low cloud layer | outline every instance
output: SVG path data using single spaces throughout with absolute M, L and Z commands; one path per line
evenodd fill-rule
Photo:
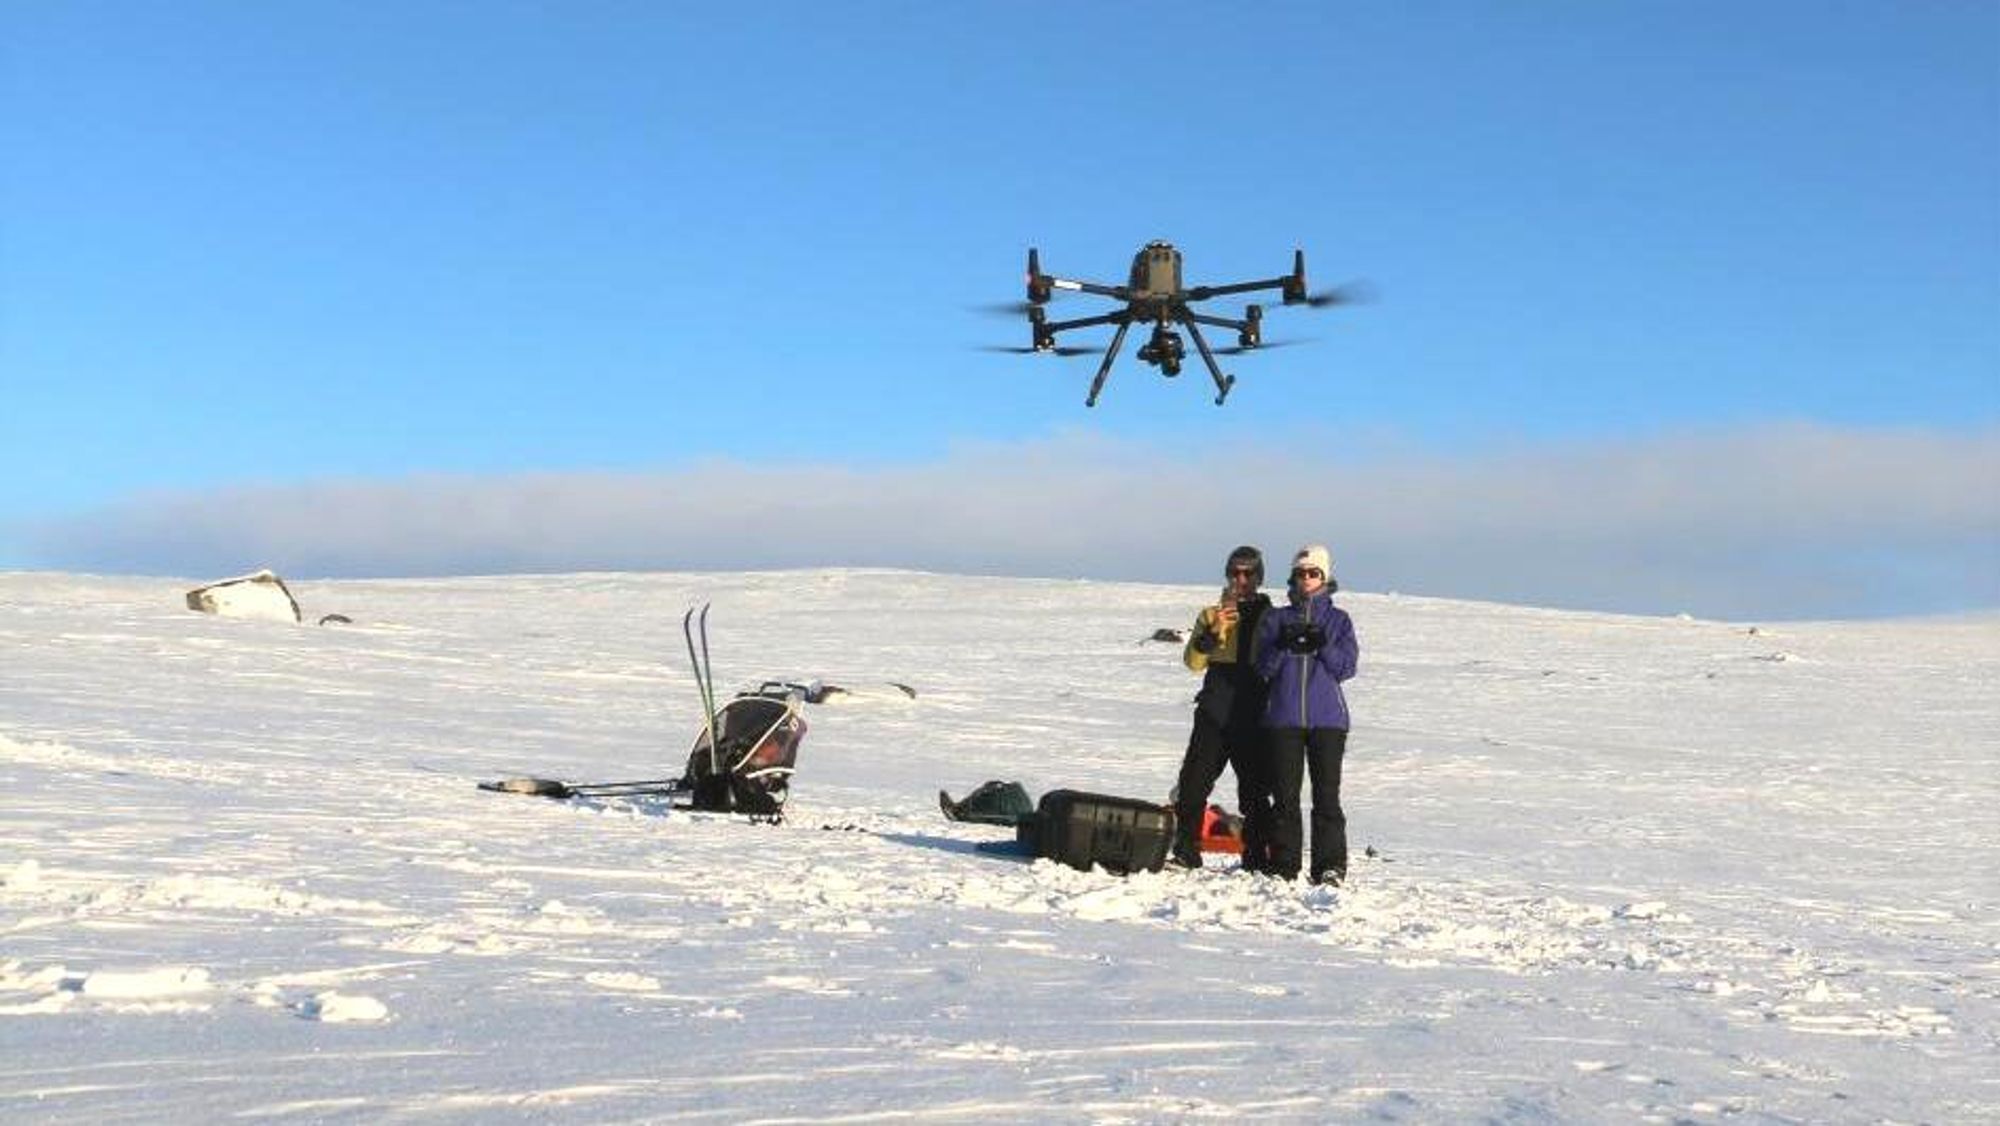
M 554 473 L 328 482 L 135 497 L 108 508 L 19 530 L 30 559 L 52 568 L 206 576 L 269 565 L 294 576 L 354 577 L 591 570 L 737 570 L 852 565 L 955 572 L 1188 582 L 1219 581 L 1220 559 L 1238 541 L 1264 545 L 1276 571 L 1299 542 L 1329 542 L 1345 587 L 1546 605 L 1750 619 L 1871 616 L 2000 607 L 2000 430 L 1971 434 L 1789 426 L 1628 442 L 1454 455 L 1385 450 L 1328 456 L 1332 443 L 1309 433 L 1253 446 L 1163 450 L 1080 434 L 1020 444 L 968 446 L 932 463 L 875 467 L 717 462 L 657 473 Z

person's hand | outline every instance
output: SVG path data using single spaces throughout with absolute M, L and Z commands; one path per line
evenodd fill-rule
M 1315 624 L 1290 623 L 1280 632 L 1279 645 L 1288 652 L 1301 655 L 1315 653 L 1324 646 L 1327 638 L 1324 628 Z
M 1232 601 L 1226 601 L 1217 605 L 1214 617 L 1217 631 L 1224 632 L 1234 627 L 1239 619 L 1239 610 L 1237 604 Z

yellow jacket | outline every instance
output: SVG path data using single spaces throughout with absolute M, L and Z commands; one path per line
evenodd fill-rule
M 1219 606 L 1211 605 L 1203 608 L 1198 615 L 1183 652 L 1184 665 L 1192 671 L 1203 672 L 1211 665 L 1232 664 L 1243 658 L 1239 654 L 1238 637 L 1241 620 L 1226 623 L 1218 622 Z M 1205 652 L 1197 645 L 1204 637 L 1214 637 L 1214 645 Z
M 1273 608 L 1270 599 L 1259 591 L 1236 605 L 1240 617 L 1226 625 L 1218 620 L 1219 607 L 1212 605 L 1201 610 L 1182 656 L 1187 668 L 1204 674 L 1203 685 L 1196 698 L 1197 713 L 1224 727 L 1254 726 L 1261 717 L 1266 700 L 1266 685 L 1255 667 L 1253 645 L 1260 618 Z

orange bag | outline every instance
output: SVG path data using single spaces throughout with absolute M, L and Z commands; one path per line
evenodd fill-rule
M 1204 809 L 1198 845 L 1201 852 L 1240 854 L 1243 849 L 1243 821 L 1240 816 L 1229 812 L 1212 803 Z

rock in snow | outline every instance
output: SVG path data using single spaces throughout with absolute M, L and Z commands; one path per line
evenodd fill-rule
M 185 598 L 188 609 L 221 616 L 297 622 L 302 621 L 301 609 L 283 580 L 267 569 L 219 581 L 188 591 Z

